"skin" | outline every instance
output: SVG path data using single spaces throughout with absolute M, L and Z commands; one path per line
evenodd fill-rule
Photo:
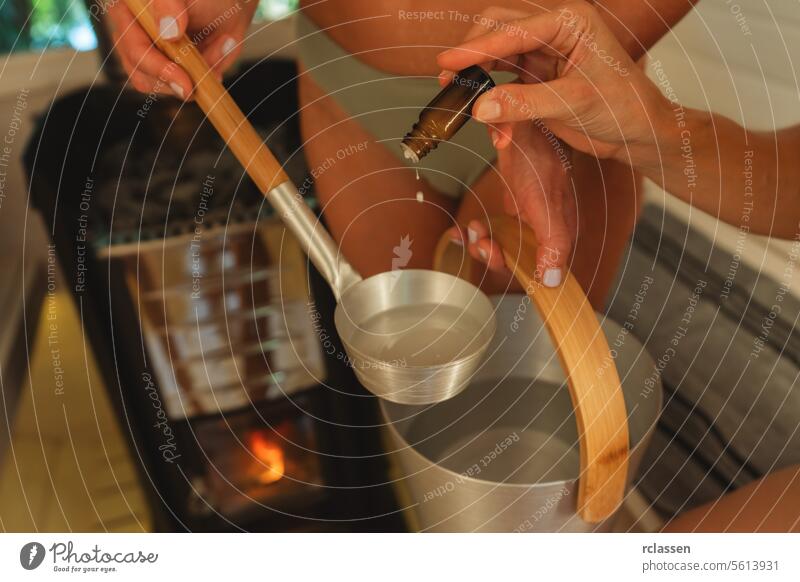
M 663 531 L 669 533 L 697 532 L 702 533 L 730 532 L 747 533 L 793 533 L 800 532 L 800 466 L 787 468 L 770 474 L 714 501 L 685 512 L 667 524 Z
M 365 277 L 391 268 L 395 248 L 405 235 L 412 239 L 411 257 L 406 267 L 432 268 L 433 248 L 447 229 L 454 241 L 467 241 L 471 224 L 473 239 L 484 233 L 481 219 L 509 209 L 509 185 L 495 168 L 488 168 L 459 203 L 439 193 L 399 164 L 383 145 L 372 142 L 368 150 L 332 166 L 316 182 L 328 226 L 347 257 Z M 525 188 L 540 201 L 538 208 L 521 214 L 534 228 L 543 251 L 539 276 L 549 267 L 570 267 L 597 308 L 601 307 L 636 216 L 640 184 L 631 170 L 612 160 L 599 160 L 580 154 L 573 155 L 571 173 L 565 171 L 544 137 L 531 131 L 525 142 L 538 148 L 535 164 L 528 164 L 527 175 L 538 179 L 525 182 Z M 370 66 L 397 75 L 437 75 L 436 55 L 443 49 L 458 44 L 466 35 L 481 32 L 472 20 L 484 13 L 498 23 L 525 14 L 544 12 L 560 3 L 556 0 L 508 0 L 499 8 L 488 9 L 486 0 L 377 2 L 365 0 L 301 1 L 304 12 L 330 35 L 332 39 Z M 157 20 L 174 17 L 178 32 L 193 36 L 233 6 L 234 12 L 199 42 L 203 55 L 220 75 L 234 60 L 256 4 L 239 0 L 154 0 L 151 7 Z M 111 5 L 108 15 L 119 54 L 135 88 L 190 97 L 191 85 L 186 74 L 155 50 L 122 1 Z M 305 74 L 299 79 L 305 152 L 312 169 L 321 166 L 331 153 L 371 137 Z M 654 9 L 645 1 L 604 0 L 603 12 L 636 59 L 692 6 L 685 0 L 663 1 Z M 509 273 L 503 269 L 487 270 L 474 269 L 475 281 L 490 293 L 510 288 Z M 417 21 L 399 17 L 399 11 L 457 11 L 467 18 Z M 479 260 L 486 249 L 471 243 L 469 253 Z M 424 192 L 425 204 L 416 203 L 416 191 Z M 552 74 L 544 68 L 542 78 Z
M 457 207 L 453 200 L 435 193 L 423 179 L 421 189 L 413 173 L 400 167 L 395 157 L 378 145 L 349 164 L 337 163 L 316 182 L 329 227 L 350 261 L 364 276 L 384 271 L 391 265 L 393 247 L 407 234 L 414 242 L 410 267 L 431 268 L 433 249 L 445 229 L 453 240 L 465 245 L 471 235 L 476 240 L 485 232 L 482 221 L 489 216 L 509 209 L 510 183 L 500 175 L 496 166 L 487 169 Z M 567 173 L 541 132 L 530 132 L 525 141 L 537 148 L 536 164 L 529 164 L 526 174 L 537 179 L 524 181 L 524 188 L 540 202 L 537 209 L 526 210 L 524 219 L 534 228 L 541 248 L 538 276 L 551 266 L 570 267 L 597 308 L 602 306 L 638 211 L 639 182 L 631 170 L 612 160 L 601 161 L 579 153 L 572 157 L 573 171 Z M 468 0 L 455 4 L 450 0 L 427 2 L 380 3 L 357 0 L 346 2 L 300 2 L 308 16 L 342 47 L 373 68 L 399 75 L 437 75 L 436 54 L 470 36 L 483 31 L 472 19 L 502 22 L 522 14 L 539 13 L 560 4 L 555 1 L 536 2 L 508 1 L 500 8 L 487 9 L 484 1 Z M 300 96 L 304 107 L 302 121 L 307 156 L 312 166 L 333 152 L 367 135 L 331 98 L 325 97 L 308 74 L 300 77 Z M 625 38 L 637 57 L 666 30 L 661 16 L 675 23 L 692 5 L 684 1 L 661 3 L 674 9 L 661 15 L 636 13 L 637 21 L 612 19 L 620 30 L 637 30 Z M 491 293 L 511 288 L 510 274 L 504 269 L 473 269 L 473 281 Z M 399 18 L 399 10 L 445 11 L 456 9 L 467 16 L 467 22 L 452 19 L 412 21 Z M 371 171 L 381 166 L 380 175 L 366 176 L 350 169 L 358 164 Z M 609 8 L 627 16 L 630 8 L 621 2 L 608 2 Z M 481 245 L 467 244 L 470 255 L 478 260 L 485 251 Z M 423 190 L 426 202 L 421 208 L 414 198 L 417 190 Z M 552 75 L 543 61 L 540 76 Z M 546 257 L 555 257 L 555 265 L 547 262 Z
M 510 23 L 528 34 L 512 36 L 501 31 L 483 34 L 439 55 L 438 61 L 447 71 L 490 61 L 499 69 L 510 67 L 531 51 L 559 55 L 556 78 L 544 83 L 502 85 L 483 95 L 476 103 L 472 114 L 483 122 L 503 125 L 508 136 L 529 131 L 532 118 L 540 121 L 576 150 L 625 163 L 655 181 L 671 193 L 725 222 L 757 233 L 791 240 L 800 234 L 800 170 L 794 161 L 800 148 L 800 125 L 773 132 L 747 130 L 724 116 L 683 107 L 668 100 L 634 63 L 595 9 L 584 1 L 564 5 L 571 18 L 564 18 L 555 13 L 524 18 Z M 523 170 L 522 163 L 515 159 L 504 169 L 512 176 Z M 581 38 L 591 38 L 603 51 L 592 50 Z M 521 208 L 529 203 L 517 192 L 511 190 Z M 622 75 L 616 65 L 628 71 Z
M 242 42 L 257 6 L 256 2 L 244 2 L 240 0 L 203 0 L 191 2 L 187 0 L 153 0 L 149 7 L 156 21 L 161 24 L 162 35 L 166 38 L 175 38 L 186 33 L 197 45 L 204 58 L 219 76 L 233 64 L 241 51 Z M 188 75 L 154 47 L 148 35 L 138 24 L 123 0 L 107 3 L 106 20 L 111 32 L 117 54 L 135 89 L 145 93 L 155 92 L 187 99 L 191 97 L 192 83 Z
M 493 32 L 478 36 L 438 57 L 439 64 L 447 70 L 457 70 L 467 65 L 492 62 L 498 69 L 521 61 L 521 56 L 537 51 L 558 55 L 557 76 L 547 83 L 502 86 L 477 101 L 474 114 L 492 123 L 505 125 L 507 135 L 528 132 L 533 117 L 542 121 L 573 148 L 629 164 L 673 194 L 732 225 L 749 228 L 754 233 L 794 239 L 800 238 L 800 170 L 795 160 L 800 147 L 800 125 L 773 132 L 752 132 L 721 116 L 681 107 L 665 99 L 653 83 L 637 68 L 595 8 L 579 1 L 565 6 L 576 19 L 547 15 L 525 18 L 511 23 L 530 34 L 524 36 Z M 800 467 L 789 467 L 771 474 L 712 502 L 685 512 L 666 525 L 665 532 L 793 532 L 800 528 Z M 579 39 L 587 37 L 630 71 L 623 76 Z M 525 161 L 517 155 L 503 169 L 512 176 L 520 174 Z M 690 180 L 686 173 L 687 136 L 696 169 Z M 511 190 L 521 208 L 526 205 L 525 192 Z M 745 175 L 745 159 L 752 160 L 752 176 Z

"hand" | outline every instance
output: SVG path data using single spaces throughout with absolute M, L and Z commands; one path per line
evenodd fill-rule
M 539 119 L 559 137 L 578 150 L 600 158 L 612 157 L 629 163 L 638 150 L 652 148 L 660 128 L 668 119 L 668 102 L 635 64 L 593 7 L 588 2 L 569 2 L 548 13 L 512 20 L 439 55 L 438 61 L 445 71 L 455 71 L 477 64 L 520 73 L 521 83 L 501 85 L 485 94 L 475 104 L 473 115 L 480 121 L 488 123 L 515 123 Z M 528 64 L 537 53 L 558 59 L 554 80 L 537 83 L 530 82 L 534 76 Z M 515 133 L 516 125 L 504 134 Z
M 577 231 L 576 211 L 569 174 L 571 151 L 554 137 L 544 125 L 527 124 L 524 130 L 516 132 L 516 141 L 512 144 L 513 124 L 501 123 L 489 126 L 489 132 L 493 143 L 498 150 L 498 168 L 505 180 L 504 205 L 506 212 L 513 216 L 520 216 L 522 220 L 533 227 L 538 239 L 537 274 L 545 285 L 556 286 L 560 283 Z M 486 263 L 490 270 L 510 276 L 499 245 L 492 240 L 485 224 L 477 220 L 472 220 L 465 231 L 457 226 L 449 230 L 449 236 L 459 244 L 467 244 L 468 251 L 474 259 Z M 546 8 L 532 6 L 533 12 L 524 12 L 503 7 L 491 7 L 484 10 L 466 36 L 467 41 L 505 27 L 506 23 L 545 12 Z M 526 53 L 523 63 L 516 69 L 521 81 L 531 83 L 553 79 L 557 76 L 558 57 L 537 51 Z M 445 70 L 440 77 L 440 85 L 448 85 L 454 73 Z M 482 67 L 487 70 L 496 69 L 496 62 L 481 62 Z
M 536 278 L 542 281 L 545 286 L 555 287 L 561 283 L 577 232 L 577 214 L 570 173 L 571 164 L 569 147 L 560 143 L 543 125 L 529 122 L 518 126 L 513 141 L 498 128 L 491 128 L 492 140 L 498 148 L 498 169 L 505 183 L 504 210 L 512 216 L 518 216 L 535 231 L 538 243 Z M 474 220 L 469 223 L 466 233 L 456 226 L 449 231 L 450 238 L 459 244 L 466 244 L 472 257 L 487 264 L 492 271 L 508 274 L 499 245 L 490 238 L 491 233 L 483 222 Z
M 243 0 L 152 0 L 150 8 L 164 38 L 171 39 L 188 34 L 214 72 L 220 76 L 235 60 L 240 52 L 244 35 L 251 21 L 257 5 L 257 1 Z M 187 73 L 157 49 L 147 34 L 139 25 L 123 0 L 109 3 L 107 16 L 116 50 L 134 88 L 145 93 L 153 92 L 174 95 L 182 99 L 189 98 L 193 85 Z

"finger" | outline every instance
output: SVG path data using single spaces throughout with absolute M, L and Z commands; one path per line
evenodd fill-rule
M 510 273 L 509 269 L 506 267 L 503 255 L 502 250 L 498 243 L 489 239 L 480 239 L 478 243 L 474 245 L 470 253 L 473 257 L 487 265 L 488 269 L 496 273 Z
M 222 34 L 215 38 L 203 49 L 201 54 L 214 71 L 221 73 L 228 69 L 235 62 L 242 50 L 244 30 L 226 34 Z
M 455 76 L 455 71 L 450 71 L 445 70 L 440 72 L 437 79 L 440 87 L 444 87 L 451 83 Z
M 528 121 L 535 119 L 545 119 L 568 120 L 574 117 L 572 105 L 581 99 L 576 82 L 570 79 L 558 79 L 546 83 L 532 84 L 509 83 L 500 85 L 482 95 L 473 106 L 473 118 L 485 123 L 494 123 Z
M 490 61 L 506 60 L 514 56 L 541 49 L 545 47 L 565 55 L 570 55 L 578 40 L 574 34 L 558 34 L 563 30 L 564 22 L 563 11 L 547 13 L 510 21 L 500 29 L 486 33 L 466 41 L 457 47 L 444 51 L 437 56 L 437 62 L 443 70 L 460 70 L 469 66 Z
M 557 188 L 552 188 L 543 196 L 516 197 L 510 192 L 504 193 L 504 210 L 511 215 L 517 215 L 534 231 L 538 245 L 535 272 L 531 274 L 547 287 L 556 287 L 562 282 L 571 252 L 576 225 L 571 226 L 566 218 L 567 213 L 574 213 L 572 186 L 564 186 Z M 512 156 L 514 152 L 510 149 L 500 152 L 498 159 L 498 168 L 504 176 L 513 171 L 518 172 L 525 169 L 518 166 L 519 161 Z M 535 160 L 526 157 L 527 163 L 534 164 Z M 519 148 L 521 145 L 514 143 L 511 148 Z M 536 169 L 531 167 L 535 175 Z
M 537 270 L 535 275 L 546 287 L 556 287 L 561 284 L 572 248 L 572 239 L 562 209 L 547 214 L 543 228 L 541 219 L 533 220 L 525 220 L 530 224 L 537 223 L 539 227 L 534 227 L 539 245 L 537 249 Z M 523 217 L 529 218 L 529 214 L 524 212 Z
M 528 14 L 522 11 L 503 7 L 493 6 L 486 9 L 472 19 L 474 23 L 468 31 L 462 42 L 468 41 L 504 27 L 508 21 L 523 19 Z M 444 86 L 451 81 L 455 71 L 451 70 L 444 70 L 439 77 L 440 86 Z M 496 60 L 489 60 L 481 63 L 482 67 L 488 72 L 494 70 L 496 65 Z
M 188 24 L 188 12 L 186 3 L 182 0 L 153 0 L 151 7 L 152 12 L 155 20 L 158 25 L 161 37 L 167 40 L 173 40 L 185 34 Z
M 471 256 L 476 260 L 487 265 L 490 270 L 499 273 L 508 273 L 500 246 L 490 238 L 490 233 L 487 227 L 484 223 L 477 220 L 473 220 L 469 222 L 467 230 L 468 236 L 468 250 Z
M 510 21 L 526 19 L 531 13 L 520 10 L 499 6 L 492 6 L 485 9 L 478 15 L 473 18 L 474 23 L 465 36 L 463 41 L 468 41 L 483 35 L 489 32 L 500 30 L 507 26 Z
M 114 29 L 115 45 L 123 65 L 131 77 L 132 84 L 137 90 L 149 92 L 155 88 L 159 92 L 164 93 L 168 92 L 158 85 L 157 81 L 169 88 L 169 92 L 178 97 L 184 99 L 190 96 L 193 85 L 188 74 L 154 47 L 151 40 L 125 5 L 120 4 L 114 12 Z
M 471 220 L 467 226 L 467 242 L 470 247 L 478 242 L 482 238 L 486 238 L 489 236 L 489 232 L 486 226 L 481 222 L 477 220 Z
M 135 70 L 129 74 L 130 84 L 135 90 L 146 94 L 155 93 L 165 95 L 176 96 L 175 90 L 165 83 L 163 79 L 144 74 Z
M 465 246 L 465 235 L 463 231 L 458 225 L 447 230 L 446 234 L 451 242 L 459 246 Z
M 489 131 L 490 138 L 495 149 L 500 150 L 507 148 L 513 141 L 513 123 L 501 123 L 499 124 L 491 125 L 487 126 Z

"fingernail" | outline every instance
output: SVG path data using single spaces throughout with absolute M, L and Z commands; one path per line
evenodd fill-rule
M 234 38 L 230 37 L 223 42 L 221 49 L 223 57 L 229 54 L 234 50 L 236 46 L 236 42 Z
M 490 121 L 498 118 L 501 114 L 501 109 L 500 104 L 495 101 L 490 99 L 486 99 L 479 104 L 475 113 L 478 120 L 481 121 Z
M 478 247 L 478 253 L 482 260 L 487 261 L 488 261 L 488 254 L 486 250 L 482 248 Z
M 463 240 L 461 236 L 455 236 L 455 235 L 451 237 L 451 242 L 452 242 L 457 245 L 463 247 L 464 245 Z
M 478 233 L 471 228 L 467 229 L 469 243 L 472 244 L 476 243 L 478 240 Z
M 175 95 L 182 99 L 184 98 L 184 92 L 181 86 L 176 83 L 170 81 L 169 86 L 171 90 L 172 90 Z
M 168 40 L 177 38 L 179 34 L 177 20 L 171 16 L 165 16 L 160 19 L 159 24 L 159 29 L 161 37 Z
M 560 268 L 549 268 L 545 270 L 544 275 L 542 279 L 543 284 L 547 287 L 556 287 L 561 284 L 562 276 L 562 272 Z

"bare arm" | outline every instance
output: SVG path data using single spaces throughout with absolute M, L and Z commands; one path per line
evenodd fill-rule
M 501 85 L 479 98 L 472 112 L 477 119 L 490 124 L 505 124 L 512 129 L 519 123 L 538 119 L 573 148 L 599 157 L 616 159 L 636 168 L 671 193 L 726 222 L 755 233 L 784 238 L 797 238 L 800 216 L 800 125 L 775 132 L 753 132 L 720 115 L 684 108 L 668 100 L 633 62 L 598 13 L 596 8 L 584 2 L 570 2 L 558 12 L 517 20 L 508 30 L 524 30 L 526 35 L 495 31 L 473 39 L 439 55 L 439 63 L 445 70 L 455 70 L 490 59 L 500 68 L 511 62 L 526 62 L 527 55 L 539 52 L 557 55 L 562 61 L 557 78 L 546 83 Z M 509 148 L 511 141 L 509 137 L 497 143 L 499 149 Z M 510 168 L 508 172 L 519 172 L 520 168 Z
M 651 116 L 659 122 L 658 141 L 647 147 L 633 150 L 628 162 L 672 194 L 723 221 L 752 232 L 782 238 L 795 238 L 800 232 L 800 126 L 789 127 L 775 132 L 759 132 L 747 130 L 731 120 L 720 115 L 689 109 L 683 110 L 670 103 Z

